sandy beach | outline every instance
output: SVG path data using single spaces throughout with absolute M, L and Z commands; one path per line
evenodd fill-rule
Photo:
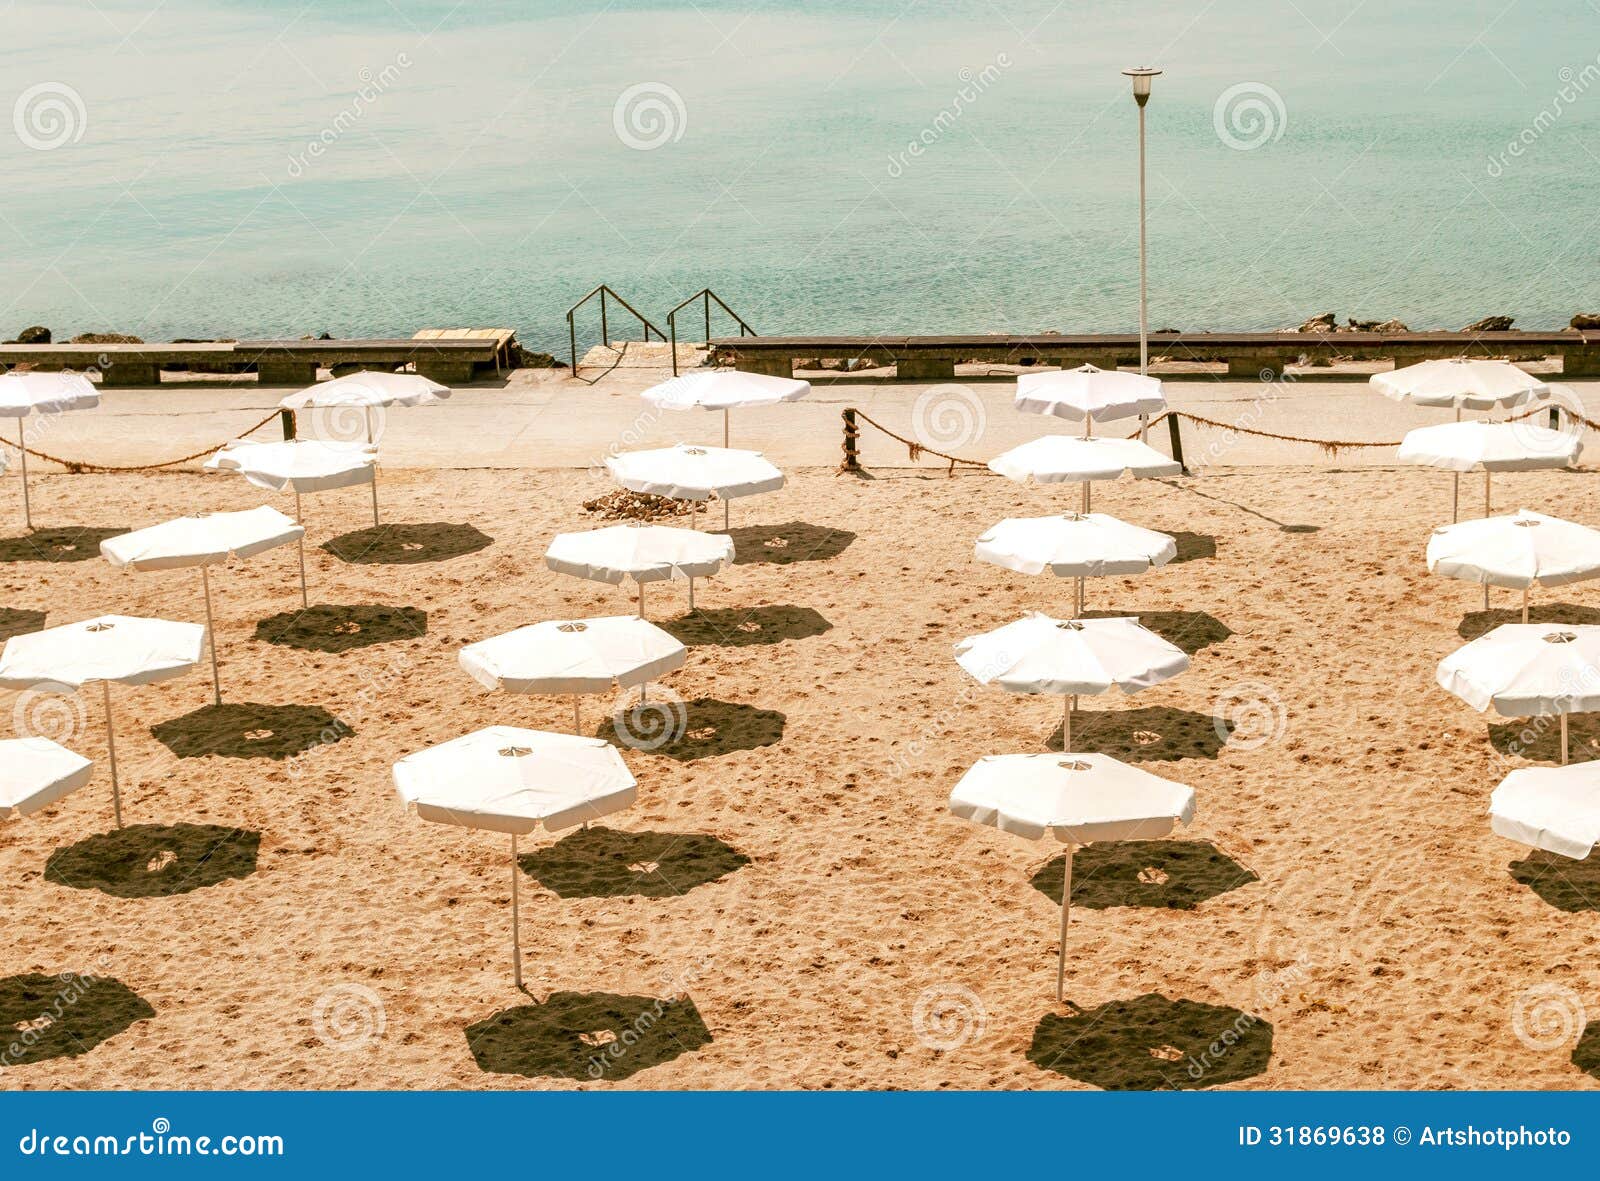
M 699 585 L 692 617 L 680 584 L 650 590 L 648 615 L 690 646 L 689 662 L 659 688 L 685 711 L 685 738 L 660 750 L 622 750 L 640 785 L 637 805 L 588 830 L 524 841 L 522 915 L 529 997 L 510 985 L 508 851 L 504 837 L 418 821 L 395 798 L 388 769 L 402 755 L 493 723 L 569 729 L 569 700 L 485 694 L 456 665 L 460 646 L 539 620 L 631 612 L 629 592 L 550 573 L 541 556 L 553 533 L 598 524 L 579 505 L 613 487 L 590 467 L 639 414 L 635 374 L 582 390 L 568 378 L 518 373 L 508 390 L 470 389 L 442 408 L 393 412 L 386 435 L 382 527 L 373 532 L 365 488 L 306 498 L 311 612 L 300 613 L 292 548 L 231 565 L 214 576 L 225 705 L 213 708 L 205 672 L 114 694 L 126 830 L 114 835 L 98 694 L 50 699 L 4 692 L 0 706 L 97 761 L 95 782 L 35 818 L 0 826 L 0 977 L 91 975 L 65 1024 L 74 1045 L 0 1068 L 0 1088 L 960 1087 L 1570 1088 L 1594 1085 L 1542 1023 L 1595 1005 L 1600 878 L 1590 864 L 1533 854 L 1488 832 L 1488 792 L 1525 755 L 1507 752 L 1519 728 L 1475 713 L 1433 684 L 1437 660 L 1511 614 L 1515 599 L 1426 573 L 1425 539 L 1449 514 L 1449 476 L 1394 466 L 1392 450 L 1322 458 L 1311 448 L 1241 442 L 1201 478 L 1100 484 L 1095 507 L 1178 538 L 1179 560 L 1145 576 L 1090 581 L 1089 612 L 1133 615 L 1192 654 L 1190 671 L 1138 695 L 1081 699 L 1074 741 L 1196 788 L 1197 818 L 1166 841 L 1090 846 L 1077 857 L 1065 1005 L 1053 1003 L 1061 851 L 949 815 L 949 788 L 979 755 L 1060 747 L 1060 702 L 979 687 L 953 663 L 952 644 L 1032 609 L 1066 613 L 1071 584 L 976 563 L 972 540 L 995 520 L 1075 505 L 1076 488 L 1028 489 L 991 475 L 906 465 L 904 447 L 869 440 L 870 479 L 836 474 L 839 408 L 855 404 L 903 430 L 923 387 L 825 386 L 811 402 L 735 415 L 734 443 L 765 449 L 790 475 L 783 491 L 733 503 L 737 565 Z M 293 504 L 220 473 L 59 474 L 39 465 L 33 498 L 41 535 L 25 540 L 8 478 L 1 620 L 6 636 L 108 612 L 203 619 L 197 574 L 117 572 L 95 554 L 102 537 L 195 510 Z M 61 417 L 40 448 L 98 462 L 146 462 L 222 439 L 265 414 L 278 394 L 244 387 L 111 392 L 100 410 Z M 1306 385 L 1268 408 L 1268 428 L 1382 440 L 1440 416 L 1389 404 L 1361 384 Z M 1513 474 L 1496 480 L 1496 503 L 1593 523 L 1593 471 Z M 987 425 L 961 452 L 985 458 L 1052 425 L 1008 410 L 1009 386 L 976 386 Z M 1600 622 L 1600 586 L 1585 583 L 1535 595 L 1535 619 Z M 626 446 L 721 434 L 714 416 L 681 414 L 642 426 Z M 1173 405 L 1248 403 L 1250 386 L 1169 384 Z M 1576 717 L 1574 759 L 1600 754 L 1600 721 Z M 608 698 L 584 703 L 585 731 L 615 738 Z M 0 991 L 0 1017 L 16 1030 L 33 1002 Z M 1552 734 L 1527 753 L 1546 766 L 1557 758 Z M 1230 1029 L 1236 1043 L 1216 1061 L 1205 1049 Z M 468 464 L 474 437 L 494 454 Z

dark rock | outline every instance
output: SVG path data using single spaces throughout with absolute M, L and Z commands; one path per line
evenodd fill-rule
M 1396 318 L 1392 318 L 1375 325 L 1372 331 L 1389 334 L 1410 332 L 1409 327 L 1403 322 Z
M 1336 330 L 1337 316 L 1334 311 L 1313 316 L 1306 320 L 1294 330 L 1302 333 L 1329 332 Z
M 1510 330 L 1514 322 L 1514 317 L 1496 315 L 1485 317 L 1464 327 L 1460 331 L 1466 333 L 1501 332 Z
M 1600 330 L 1600 313 L 1579 313 L 1573 317 L 1570 323 L 1570 328 L 1582 330 Z
M 145 343 L 142 338 L 132 335 L 113 333 L 80 333 L 71 339 L 70 344 L 140 344 Z
M 48 328 L 41 326 L 30 326 L 20 332 L 14 343 L 23 344 L 52 344 L 52 334 Z
M 513 343 L 511 348 L 513 368 L 551 369 L 558 368 L 567 368 L 567 363 L 557 360 L 552 354 L 532 351 L 517 343 Z

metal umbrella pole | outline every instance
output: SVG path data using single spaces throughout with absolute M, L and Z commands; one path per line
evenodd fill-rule
M 1073 860 L 1075 849 L 1074 845 L 1068 843 L 1064 855 L 1064 868 L 1063 891 L 1060 918 L 1060 947 L 1058 959 L 1058 975 L 1056 991 L 1057 1002 L 1064 1000 L 1064 982 L 1067 935 L 1069 923 Z
M 302 594 L 302 606 L 304 610 L 309 607 L 305 563 L 303 520 L 301 509 L 301 495 L 297 490 L 295 493 L 296 523 L 302 525 L 302 534 L 297 540 L 297 544 L 300 586 Z
M 102 681 L 104 706 L 108 745 L 109 760 L 113 786 L 114 820 L 116 828 L 122 828 L 122 818 L 113 721 L 112 712 L 110 680 Z
M 31 507 L 28 482 L 27 451 L 25 444 L 25 438 L 24 417 L 18 417 L 19 451 L 21 466 L 22 491 L 24 504 L 25 520 L 25 527 L 30 530 L 33 528 L 31 518 Z
M 207 565 L 201 564 L 201 570 L 206 612 L 207 641 L 213 673 L 214 695 L 214 703 L 220 706 L 222 702 L 220 687 L 220 679 L 209 578 L 209 570 Z
M 511 837 L 512 905 L 512 923 L 514 974 L 515 985 L 520 990 L 523 986 L 521 948 L 520 947 L 518 841 L 517 836 L 514 832 Z
M 376 456 L 372 467 L 371 492 L 374 528 L 379 525 L 379 513 L 377 483 L 377 469 Z M 370 405 L 366 408 L 367 440 L 369 447 L 374 444 L 372 417 L 372 409 Z

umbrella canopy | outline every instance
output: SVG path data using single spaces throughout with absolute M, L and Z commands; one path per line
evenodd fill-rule
M 195 624 L 126 616 L 102 616 L 93 619 L 14 637 L 0 651 L 0 688 L 27 689 L 50 693 L 66 693 L 98 680 L 102 685 L 116 825 L 122 825 L 110 687 L 112 681 L 130 685 L 150 684 L 181 675 L 199 664 L 207 629 Z
M 99 393 L 91 381 L 81 373 L 71 372 L 0 373 L 0 417 L 24 418 L 32 414 L 51 414 L 73 410 L 93 408 L 99 405 Z
M 1515 514 L 1468 521 L 1434 529 L 1425 553 L 1429 571 L 1471 582 L 1523 590 L 1523 623 L 1527 622 L 1528 590 L 1532 585 L 1557 586 L 1600 576 L 1600 531 L 1527 510 L 1520 510 Z
M 734 408 L 774 404 L 798 400 L 811 392 L 811 384 L 804 380 L 721 369 L 687 373 L 646 389 L 641 395 L 647 403 L 665 409 L 684 410 L 688 409 L 727 410 Z
M 693 579 L 716 574 L 734 559 L 734 543 L 730 536 L 709 534 L 696 530 L 650 525 L 618 525 L 590 531 L 558 534 L 545 553 L 546 566 L 553 571 L 615 585 L 631 577 L 639 587 L 639 615 L 644 616 L 643 589 L 644 583 L 682 578 L 689 580 L 690 606 L 693 610 Z
M 1026 575 L 1049 571 L 1061 577 L 1090 577 L 1135 574 L 1168 563 L 1176 554 L 1176 543 L 1172 536 L 1129 524 L 1103 513 L 1079 514 L 1074 513 L 1031 518 L 1009 518 L 998 523 L 977 539 L 976 558 Z
M 1118 479 L 1125 472 L 1137 477 L 1158 477 L 1182 475 L 1182 465 L 1137 439 L 1053 435 L 1038 438 L 1010 450 L 990 461 L 989 469 L 1019 483 L 1047 483 L 1080 482 L 1085 484 L 1084 497 L 1087 507 L 1089 481 Z
M 552 831 L 587 822 L 629 807 L 637 798 L 636 782 L 617 751 L 602 740 L 496 725 L 405 757 L 392 767 L 398 797 L 426 820 L 511 835 L 514 971 L 516 985 L 522 986 L 519 921 L 518 836 L 532 832 L 541 824 Z
M 364 370 L 310 386 L 282 399 L 279 405 L 290 410 L 352 406 L 361 407 L 415 406 L 435 404 L 451 397 L 453 390 L 420 374 Z
M 0 740 L 0 819 L 24 817 L 45 808 L 89 782 L 92 774 L 92 762 L 47 738 L 31 737 L 27 738 Z
M 1020 411 L 1050 415 L 1074 422 L 1102 422 L 1161 412 L 1167 408 L 1160 379 L 1138 374 L 1104 370 L 1087 364 L 1074 369 L 1021 374 L 1018 379 L 1014 406 Z
M 288 491 L 297 495 L 343 488 L 373 481 L 377 455 L 374 448 L 366 444 L 303 439 L 276 442 L 236 441 L 227 445 L 206 461 L 205 468 L 212 470 L 237 471 L 255 486 L 279 492 Z
M 1521 768 L 1510 773 L 1492 793 L 1490 801 L 1490 827 L 1496 834 L 1532 847 L 1575 859 L 1587 859 L 1600 837 L 1600 762 L 1590 761 L 1558 768 Z
M 982 684 L 994 684 L 1011 693 L 1063 695 L 1100 694 L 1114 687 L 1130 695 L 1180 674 L 1190 666 L 1188 655 L 1139 623 L 1136 618 L 1112 618 L 1060 620 L 1034 611 L 1023 618 L 995 630 L 964 639 L 955 646 L 957 663 Z
M 278 547 L 303 538 L 305 529 L 269 505 L 246 511 L 194 514 L 108 539 L 101 543 L 101 554 L 114 566 L 135 570 L 167 570 L 223 563 L 230 557 L 248 558 Z
M 691 446 L 681 443 L 669 448 L 624 453 L 606 458 L 606 465 L 615 481 L 631 491 L 677 499 L 700 501 L 715 495 L 724 501 L 726 529 L 728 524 L 728 502 L 733 499 L 778 490 L 784 486 L 785 475 L 759 452 L 722 448 Z
M 1058 964 L 1057 1000 L 1061 999 L 1064 983 L 1066 935 L 1070 910 L 1072 849 L 1095 841 L 1151 839 L 1167 835 L 1177 823 L 1188 824 L 1195 813 L 1194 789 L 1159 777 L 1102 754 L 1015 754 L 983 757 L 958 781 L 950 796 L 950 810 L 958 816 L 1036 841 L 1049 832 L 1067 846 L 1060 929 L 1061 949 Z
M 459 663 L 466 672 L 485 687 L 516 693 L 573 695 L 575 730 L 579 723 L 577 694 L 608 692 L 612 685 L 641 686 L 684 665 L 687 650 L 680 641 L 656 626 L 631 615 L 569 621 L 546 621 L 466 646 L 459 654 Z
M 1520 717 L 1553 714 L 1561 716 L 1563 764 L 1567 757 L 1567 714 L 1600 710 L 1600 625 L 1505 624 L 1462 646 L 1439 663 L 1436 674 L 1439 685 L 1481 712 L 1491 707 L 1502 716 Z
M 0 417 L 17 418 L 17 424 L 25 518 L 28 528 L 32 527 L 28 482 L 25 419 L 33 413 L 52 414 L 98 406 L 100 399 L 97 389 L 84 374 L 71 372 L 32 372 L 23 374 L 11 373 L 0 374 Z
M 166 570 L 198 566 L 201 572 L 216 703 L 222 703 L 208 567 L 234 556 L 248 558 L 285 544 L 303 542 L 304 528 L 268 505 L 252 510 L 186 516 L 105 540 L 101 545 L 101 553 L 112 565 L 133 570 Z M 302 595 L 305 600 L 303 546 L 300 555 Z
M 1582 440 L 1578 433 L 1559 432 L 1525 422 L 1501 423 L 1469 421 L 1440 424 L 1408 431 L 1396 455 L 1400 462 L 1456 472 L 1479 470 L 1491 472 L 1563 468 L 1575 465 L 1582 450 Z
M 1482 410 L 1522 405 L 1534 397 L 1547 394 L 1550 390 L 1546 383 L 1506 361 L 1465 358 L 1451 358 L 1427 361 L 1370 377 L 1369 384 L 1393 400 L 1411 402 L 1418 405 Z

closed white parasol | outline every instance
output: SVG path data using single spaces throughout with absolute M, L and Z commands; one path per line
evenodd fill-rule
M 220 681 L 208 567 L 227 561 L 230 555 L 245 559 L 292 542 L 303 542 L 304 528 L 268 505 L 252 510 L 186 516 L 105 540 L 101 544 L 101 553 L 112 565 L 131 570 L 165 570 L 198 567 L 201 572 L 214 686 L 214 700 L 221 704 Z M 303 544 L 299 555 L 303 605 L 306 599 Z
M 629 524 L 613 526 L 591 531 L 557 534 L 544 555 L 547 567 L 556 572 L 617 585 L 630 578 L 637 584 L 640 618 L 644 616 L 644 583 L 682 578 L 688 581 L 690 611 L 694 610 L 694 578 L 713 576 L 734 560 L 734 542 L 730 536 L 710 534 L 691 529 Z
M 92 775 L 91 761 L 44 737 L 23 738 L 0 740 L 0 819 L 24 817 L 41 810 L 88 783 Z
M 719 410 L 723 413 L 724 425 L 723 447 L 728 448 L 730 439 L 729 412 L 735 408 L 775 404 L 797 400 L 811 393 L 811 384 L 801 379 L 750 373 L 729 369 L 715 369 L 683 374 L 645 390 L 641 396 L 649 404 L 663 409 L 682 410 L 694 409 Z
M 1125 473 L 1144 478 L 1182 475 L 1182 465 L 1139 440 L 1102 437 L 1079 437 L 1055 435 L 1035 439 L 1004 453 L 988 463 L 990 470 L 1020 483 L 1082 483 L 1083 512 L 1090 509 L 1090 481 L 1116 480 Z
M 957 816 L 1035 841 L 1049 832 L 1066 845 L 1056 999 L 1063 997 L 1066 941 L 1070 909 L 1074 847 L 1098 841 L 1154 839 L 1167 835 L 1177 823 L 1188 824 L 1195 813 L 1195 791 L 1101 754 L 1073 753 L 1069 754 L 1015 754 L 983 757 L 965 774 L 950 793 L 950 810 Z
M 459 652 L 460 667 L 486 688 L 526 694 L 573 695 L 574 730 L 580 727 L 579 694 L 610 692 L 612 686 L 640 686 L 642 700 L 646 684 L 684 665 L 687 651 L 682 643 L 660 628 L 632 615 L 567 621 L 546 621 L 468 645 Z
M 553 831 L 588 822 L 629 807 L 637 798 L 636 782 L 617 750 L 603 740 L 497 725 L 410 755 L 393 765 L 393 777 L 398 797 L 424 820 L 507 834 L 511 836 L 514 975 L 517 988 L 522 986 L 519 917 L 518 837 L 534 832 L 540 825 Z
M 116 824 L 122 826 L 110 686 L 113 681 L 132 686 L 154 683 L 187 673 L 200 662 L 206 631 L 201 625 L 156 619 L 109 615 L 10 638 L 0 653 L 0 687 L 66 695 L 96 681 L 102 683 Z
M 731 499 L 774 491 L 784 487 L 785 475 L 759 452 L 678 444 L 669 448 L 624 453 L 606 458 L 606 465 L 616 482 L 633 492 L 701 502 L 715 495 L 723 500 L 725 509 L 724 529 L 728 528 L 728 503 Z
M 1575 859 L 1588 858 L 1600 837 L 1600 762 L 1590 761 L 1557 768 L 1533 767 L 1512 771 L 1492 793 L 1490 801 L 1490 827 L 1496 834 L 1532 847 Z
M 16 418 L 17 424 L 25 521 L 27 528 L 32 528 L 31 503 L 29 498 L 25 420 L 32 414 L 49 415 L 99 406 L 99 393 L 91 381 L 81 373 L 63 372 L 0 373 L 0 417 Z
M 1164 412 L 1166 405 L 1161 380 L 1145 375 L 1100 369 L 1090 363 L 1074 369 L 1021 374 L 1018 379 L 1014 406 L 1020 411 L 1051 415 L 1072 422 L 1083 422 L 1087 434 L 1093 422 L 1104 422 Z
M 1183 651 L 1130 618 L 1116 618 L 1060 620 L 1035 612 L 993 631 L 964 639 L 955 646 L 957 663 L 982 684 L 994 684 L 1011 693 L 1063 695 L 1063 750 L 1071 750 L 1071 716 L 1079 694 L 1100 694 L 1114 687 L 1130 695 L 1178 675 L 1189 667 L 1189 658 Z
M 1473 640 L 1443 659 L 1437 667 L 1438 684 L 1481 712 L 1492 707 L 1501 716 L 1518 717 L 1560 715 L 1563 765 L 1568 759 L 1568 714 L 1600 711 L 1600 625 L 1505 624 Z
M 368 444 L 305 439 L 294 439 L 277 442 L 255 442 L 241 440 L 228 444 L 209 459 L 204 466 L 210 470 L 237 471 L 255 486 L 279 492 L 291 492 L 295 495 L 297 521 L 304 521 L 299 498 L 304 494 L 326 491 L 368 483 L 372 485 L 374 527 L 379 523 L 376 493 L 376 449 Z
M 1129 524 L 1109 515 L 1073 513 L 1031 518 L 1005 518 L 978 538 L 975 549 L 976 558 L 1023 574 L 1040 574 L 1049 571 L 1058 576 L 1076 578 L 1075 612 L 1083 612 L 1083 578 L 1136 574 L 1165 564 L 1177 556 L 1176 540 L 1169 535 Z
M 1522 623 L 1528 623 L 1529 593 L 1531 586 L 1557 586 L 1600 576 L 1600 531 L 1528 510 L 1519 510 L 1516 514 L 1465 521 L 1435 529 L 1427 545 L 1426 558 L 1429 571 L 1485 586 L 1485 606 L 1490 585 L 1522 590 Z

